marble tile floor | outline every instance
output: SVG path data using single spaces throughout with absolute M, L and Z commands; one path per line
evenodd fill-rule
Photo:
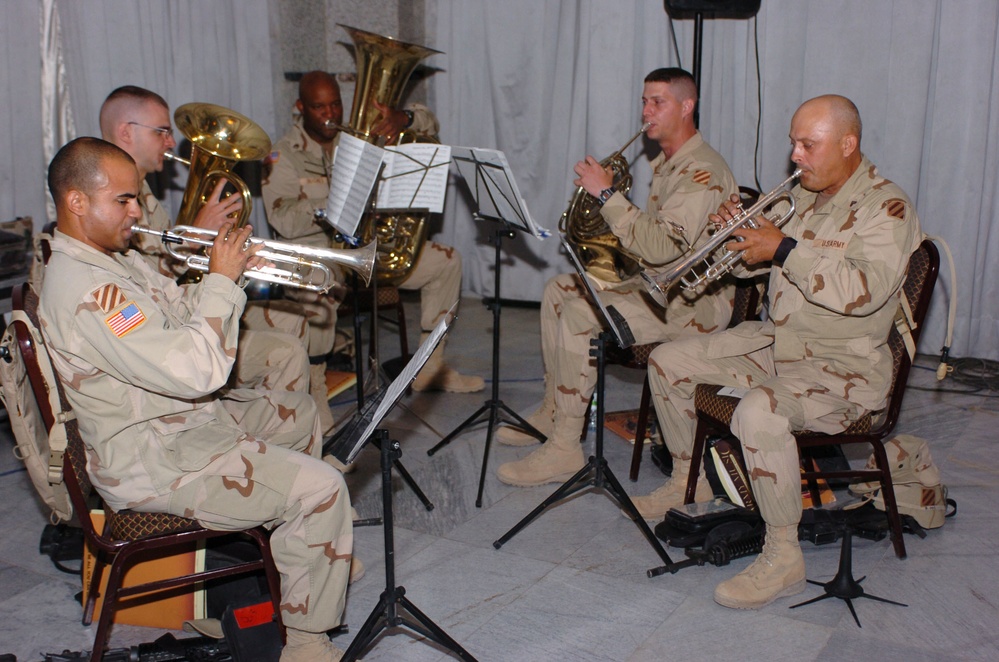
M 528 451 L 494 444 L 490 454 L 482 508 L 474 505 L 485 439 L 485 423 L 465 432 L 431 458 L 425 452 L 489 398 L 489 382 L 485 393 L 463 395 L 412 393 L 389 415 L 387 426 L 403 448 L 402 461 L 436 507 L 428 513 L 397 477 L 394 490 L 396 578 L 411 601 L 479 660 L 631 662 L 650 660 L 802 660 L 869 658 L 891 660 L 999 660 L 999 574 L 995 549 L 999 535 L 999 450 L 993 445 L 999 428 L 999 399 L 909 389 L 899 430 L 926 437 L 960 514 L 923 539 L 907 534 L 908 559 L 896 560 L 889 542 L 854 539 L 853 572 L 869 593 L 908 603 L 906 609 L 862 599 L 853 601 L 863 627 L 858 628 L 844 603 L 832 599 L 791 611 L 787 606 L 822 594 L 818 586 L 757 611 L 728 610 L 712 602 L 713 586 L 750 564 L 751 558 L 736 559 L 728 567 L 693 567 L 649 580 L 645 570 L 661 564 L 649 544 L 603 491 L 585 491 L 550 509 L 498 550 L 492 544 L 555 489 L 556 485 L 527 489 L 504 486 L 495 477 L 495 467 Z M 43 660 L 43 653 L 91 648 L 93 629 L 80 626 L 80 609 L 72 597 L 79 589 L 79 579 L 60 572 L 37 550 L 45 515 L 19 462 L 6 452 L 0 454 L 0 555 L 0 653 L 14 653 L 18 660 Z M 500 398 L 516 411 L 528 413 L 543 390 L 537 308 L 506 306 L 502 312 Z M 385 589 L 381 526 L 356 528 L 356 552 L 369 569 L 365 577 L 349 588 L 346 616 L 350 631 L 336 642 L 345 649 Z M 478 300 L 467 299 L 449 339 L 447 359 L 461 371 L 490 375 L 492 316 Z M 437 661 L 457 658 L 405 628 L 385 631 L 364 656 L 365 660 Z M 347 477 L 353 500 L 362 517 L 376 517 L 382 512 L 377 451 L 372 446 L 362 451 L 356 472 Z M 608 463 L 631 495 L 648 493 L 664 479 L 646 456 L 637 484 L 626 480 L 632 447 L 609 431 L 605 437 Z M 642 374 L 611 366 L 608 371 L 607 410 L 637 407 Z M 840 546 L 803 544 L 808 577 L 826 582 L 836 574 Z M 119 625 L 114 628 L 111 647 L 125 647 L 154 640 L 162 630 Z M 935 361 L 925 356 L 914 371 L 909 384 L 933 389 Z M 334 415 L 348 416 L 351 403 L 334 401 Z M 385 326 L 382 345 L 389 353 L 397 347 Z M 417 302 L 407 299 L 407 318 L 418 320 Z M 675 560 L 683 557 L 682 550 L 668 549 Z M 417 341 L 417 329 L 409 329 L 411 344 Z M 585 449 L 593 451 L 592 430 Z M 0 444 L 9 449 L 9 431 Z

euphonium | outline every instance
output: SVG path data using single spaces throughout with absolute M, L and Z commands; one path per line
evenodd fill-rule
M 374 102 L 393 108 L 400 103 L 404 89 L 413 71 L 421 60 L 439 51 L 346 26 L 340 25 L 354 41 L 357 73 L 356 84 L 347 131 L 365 141 L 373 143 L 379 138 L 371 132 L 381 115 Z M 362 242 L 377 241 L 379 250 L 376 262 L 378 283 L 394 286 L 407 278 L 416 264 L 425 243 L 428 230 L 428 214 L 423 212 L 405 212 L 401 213 L 372 213 L 365 219 L 359 232 Z M 400 140 L 415 140 L 410 136 L 404 136 Z
M 263 248 L 255 254 L 271 263 L 261 267 L 245 270 L 244 278 L 259 280 L 322 293 L 326 292 L 334 285 L 332 265 L 339 264 L 357 272 L 367 285 L 370 281 L 374 268 L 376 247 L 373 243 L 354 250 L 328 249 L 250 237 L 248 243 L 261 244 Z M 177 246 L 183 244 L 198 247 L 211 247 L 217 235 L 216 231 L 189 226 L 176 226 L 167 231 L 160 231 L 134 224 L 131 230 L 160 238 L 171 257 L 186 263 L 189 269 L 204 273 L 209 270 L 209 258 L 201 252 L 183 253 L 177 250 Z
M 240 161 L 259 160 L 270 152 L 271 142 L 265 131 L 250 119 L 227 108 L 207 103 L 188 103 L 176 109 L 174 116 L 177 127 L 191 143 L 191 157 L 189 161 L 168 153 L 164 156 L 190 165 L 188 180 L 176 224 L 181 225 L 192 225 L 198 211 L 205 203 L 219 178 L 227 179 L 239 190 L 244 203 L 236 221 L 237 227 L 242 227 L 247 222 L 252 206 L 252 198 L 248 187 L 244 181 L 232 172 L 232 168 Z
M 632 276 L 639 271 L 639 256 L 624 248 L 601 216 L 599 200 L 578 186 L 559 222 L 559 229 L 573 247 L 587 271 L 599 279 L 609 282 L 619 282 Z M 627 159 L 623 157 L 623 152 L 648 129 L 649 124 L 644 124 L 641 129 L 621 148 L 600 162 L 601 167 L 612 169 L 613 175 L 613 188 L 625 195 L 630 191 L 632 180 Z
M 757 202 L 748 209 L 742 210 L 714 233 L 709 240 L 696 251 L 665 271 L 653 273 L 645 271 L 642 275 L 650 295 L 661 305 L 667 305 L 667 291 L 678 280 L 685 291 L 695 291 L 702 285 L 720 278 L 731 270 L 743 253 L 738 250 L 726 250 L 712 261 L 708 261 L 716 249 L 728 242 L 734 231 L 745 226 L 752 228 L 758 227 L 754 219 L 779 200 L 786 198 L 790 206 L 789 210 L 774 222 L 775 226 L 782 227 L 794 214 L 796 210 L 794 198 L 785 187 L 801 175 L 801 169 L 796 169 L 790 176 L 770 192 L 759 198 Z M 696 272 L 699 267 L 704 268 L 701 273 Z

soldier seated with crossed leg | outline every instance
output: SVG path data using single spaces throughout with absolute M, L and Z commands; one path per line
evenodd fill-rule
M 660 153 L 653 162 L 654 174 L 645 212 L 613 188 L 613 174 L 590 155 L 575 166 L 576 184 L 602 201 L 601 214 L 623 247 L 641 256 L 647 263 L 664 266 L 685 256 L 688 241 L 696 247 L 707 241 L 708 215 L 738 187 L 724 159 L 704 140 L 692 122 L 698 94 L 692 76 L 680 68 L 655 69 L 644 79 L 642 121 L 648 124 L 645 137 L 659 144 Z M 596 382 L 596 365 L 590 355 L 590 342 L 603 328 L 593 305 L 585 297 L 586 291 L 574 274 L 557 276 L 546 284 L 541 307 L 542 349 L 545 371 L 545 394 L 541 405 L 526 420 L 547 437 L 547 443 L 521 460 L 501 465 L 496 472 L 502 482 L 523 487 L 567 480 L 585 464 L 579 438 Z M 692 296 L 674 291 L 664 309 L 649 298 L 639 276 L 618 284 L 603 283 L 601 297 L 626 319 L 638 343 L 662 342 L 687 335 L 708 334 L 726 328 L 731 315 L 734 290 L 729 283 L 716 283 Z M 537 439 L 511 427 L 500 428 L 499 442 L 518 446 L 535 443 Z M 643 504 L 636 500 L 636 505 L 643 514 Z

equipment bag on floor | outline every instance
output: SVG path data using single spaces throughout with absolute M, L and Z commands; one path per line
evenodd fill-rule
M 956 501 L 947 497 L 947 488 L 942 484 L 939 470 L 933 462 L 927 441 L 909 434 L 900 434 L 884 444 L 890 466 L 895 496 L 900 514 L 912 516 L 923 528 L 930 529 L 942 526 L 946 518 L 956 513 Z M 884 511 L 885 507 L 880 484 L 876 481 L 852 483 L 849 488 L 852 493 L 872 502 L 878 510 Z M 871 470 L 877 469 L 873 453 L 867 461 L 865 468 Z

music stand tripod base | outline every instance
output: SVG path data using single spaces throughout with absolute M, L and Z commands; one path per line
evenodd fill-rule
M 595 454 L 590 456 L 584 466 L 565 482 L 553 493 L 493 544 L 494 548 L 498 549 L 529 524 L 549 507 L 582 490 L 591 488 L 602 489 L 630 517 L 664 563 L 664 568 L 671 573 L 678 569 L 660 542 L 639 512 L 626 492 L 609 467 L 603 452 L 604 401 L 605 347 L 610 338 L 609 333 L 603 332 L 596 338 L 591 340 L 592 348 L 589 353 L 597 359 L 597 404 L 595 444 Z
M 405 595 L 405 588 L 396 584 L 394 557 L 394 528 L 392 498 L 392 467 L 401 455 L 401 447 L 397 441 L 390 441 L 387 430 L 379 429 L 373 434 L 380 450 L 382 484 L 386 589 L 382 592 L 376 605 L 345 652 L 342 660 L 352 662 L 373 642 L 383 630 L 395 627 L 406 627 L 449 650 L 463 660 L 477 662 L 475 658 L 464 649 L 431 619 L 416 607 Z
M 503 238 L 516 236 L 507 224 L 494 232 L 495 265 L 494 278 L 494 289 L 495 295 L 490 305 L 493 315 L 492 338 L 492 364 L 491 397 L 476 411 L 426 453 L 431 456 L 450 443 L 459 433 L 487 419 L 488 424 L 475 506 L 482 507 L 484 485 L 493 434 L 501 421 L 501 414 L 505 413 L 510 417 L 508 422 L 514 423 L 525 432 L 544 442 L 546 437 L 504 403 L 499 396 L 500 312 L 500 279 L 502 260 L 501 250 Z

